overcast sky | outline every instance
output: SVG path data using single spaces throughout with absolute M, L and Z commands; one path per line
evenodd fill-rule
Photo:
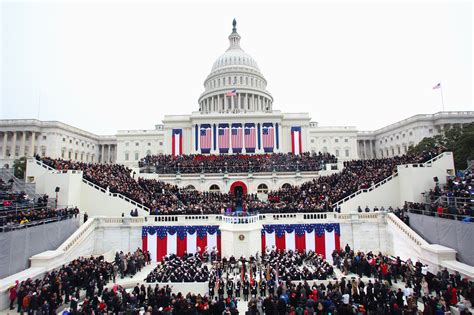
M 236 18 L 242 48 L 255 59 L 268 82 L 267 90 L 274 96 L 274 108 L 287 112 L 309 112 L 313 120 L 322 125 L 351 125 L 363 130 L 372 130 L 419 113 L 433 113 L 441 110 L 440 90 L 431 90 L 438 82 L 442 83 L 446 110 L 474 110 L 472 103 L 472 8 L 471 2 L 371 3 L 258 3 L 181 3 L 122 2 L 84 3 L 12 2 L 4 1 L 1 5 L 1 118 L 39 118 L 43 120 L 58 120 L 98 134 L 111 134 L 124 129 L 151 129 L 168 114 L 188 114 L 198 109 L 197 99 L 203 91 L 203 81 L 209 73 L 215 59 L 227 49 L 232 19 Z

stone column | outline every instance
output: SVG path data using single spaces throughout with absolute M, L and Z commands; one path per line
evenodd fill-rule
M 26 137 L 26 133 L 24 130 L 22 133 L 22 138 L 20 150 L 20 157 L 26 156 L 25 155 L 25 151 Z
M 31 134 L 31 146 L 30 150 L 31 154 L 29 155 L 34 156 L 35 152 L 35 134 L 37 133 L 33 132 Z
M 14 158 L 16 158 L 16 147 L 17 133 L 15 130 L 13 133 L 12 143 L 11 156 Z
M 6 159 L 7 158 L 6 153 L 8 137 L 8 132 L 6 131 L 5 130 L 3 138 L 2 153 L 2 157 Z
M 104 154 L 105 152 L 104 148 L 105 150 L 103 143 L 101 146 L 101 159 L 100 163 L 104 163 L 105 161 L 104 156 L 105 158 Z
M 362 141 L 363 145 L 363 159 L 367 159 L 366 145 L 365 144 L 366 140 L 364 140 Z
M 111 154 L 111 150 L 110 145 L 111 144 L 107 145 L 107 162 L 110 163 L 111 157 L 110 152 Z
M 370 157 L 371 159 L 374 158 L 373 147 L 372 141 L 371 139 L 369 143 Z

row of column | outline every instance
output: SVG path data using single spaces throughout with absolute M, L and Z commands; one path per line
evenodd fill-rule
M 114 161 L 112 154 L 112 150 L 110 149 L 115 145 L 106 144 L 102 144 L 101 147 L 100 163 L 113 163 Z M 116 154 L 116 147 L 115 150 L 114 154 Z M 105 148 L 106 147 L 108 148 Z
M 212 96 L 201 101 L 201 112 L 205 112 L 207 113 L 211 112 L 240 111 L 246 110 L 253 111 L 266 111 L 271 109 L 271 100 L 263 96 L 252 94 L 245 93 L 241 93 L 234 96 L 230 96 L 220 95 Z
M 359 140 L 359 144 L 360 152 L 359 157 L 362 159 L 371 159 L 376 157 L 376 153 L 374 152 L 374 148 L 373 141 L 371 140 Z M 365 143 L 368 142 L 368 144 Z
M 16 157 L 17 133 L 20 133 L 21 140 L 20 145 L 19 156 L 21 157 L 26 155 L 31 156 L 35 155 L 34 147 L 35 149 L 36 132 L 31 131 L 31 135 L 29 148 L 29 152 L 25 152 L 26 140 L 26 133 L 29 131 L 20 131 L 22 132 L 13 131 L 12 134 L 10 150 L 10 157 Z M 3 136 L 2 153 L 2 159 L 10 158 L 7 156 L 8 138 L 8 132 L 4 132 Z

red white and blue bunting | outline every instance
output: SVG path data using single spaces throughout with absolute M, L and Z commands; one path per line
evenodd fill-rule
M 164 256 L 171 254 L 182 256 L 186 253 L 194 253 L 198 252 L 203 253 L 206 248 L 210 251 L 216 249 L 221 253 L 221 240 L 219 226 L 144 226 L 142 229 L 142 250 L 150 252 L 152 261 L 161 261 Z
M 327 260 L 332 260 L 332 253 L 335 249 L 340 250 L 340 227 L 338 223 L 332 223 L 330 224 L 289 224 L 267 225 L 263 225 L 261 240 L 262 242 L 262 252 L 266 248 L 280 250 L 314 251 L 318 254 L 323 255 Z

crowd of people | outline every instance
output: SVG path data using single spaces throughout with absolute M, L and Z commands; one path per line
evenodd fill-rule
M 474 222 L 474 175 L 472 169 L 461 173 L 452 178 L 448 178 L 446 185 L 440 185 L 438 180 L 436 178 L 434 188 L 429 191 L 427 195 L 427 199 L 425 203 L 407 203 L 407 210 L 421 214 L 436 216 L 445 218 L 461 220 L 469 222 Z
M 136 273 L 141 271 L 142 268 L 151 263 L 150 257 L 150 253 L 147 251 L 142 251 L 139 247 L 135 252 L 131 253 L 116 252 L 114 260 L 114 283 L 118 274 L 123 280 L 127 276 L 133 277 Z
M 247 211 L 270 212 L 318 212 L 331 211 L 334 203 L 346 197 L 360 189 L 367 188 L 393 174 L 397 165 L 409 163 L 422 163 L 439 154 L 442 150 L 438 149 L 420 154 L 409 154 L 392 158 L 365 160 L 357 160 L 345 162 L 343 171 L 327 176 L 322 176 L 298 186 L 291 186 L 268 192 L 268 201 L 260 200 L 252 195 L 244 196 L 238 201 L 244 203 L 240 206 Z M 41 158 L 44 163 L 58 170 L 66 170 L 70 169 L 83 170 L 84 178 L 104 188 L 113 193 L 119 193 L 149 207 L 151 214 L 216 214 L 223 213 L 229 209 L 235 209 L 237 201 L 231 193 L 211 192 L 204 192 L 182 189 L 175 185 L 152 179 L 135 178 L 136 174 L 123 165 L 113 164 L 98 164 L 67 161 L 59 159 Z M 202 159 L 213 158 L 203 156 Z
M 319 171 L 327 164 L 337 164 L 337 157 L 328 153 L 311 153 L 307 152 L 299 155 L 288 153 L 255 154 L 211 155 L 206 155 L 196 154 L 176 156 L 163 154 L 153 155 L 148 155 L 139 161 L 139 167 L 146 172 L 150 171 L 161 174 L 190 173 L 220 173 L 227 172 L 231 173 L 254 172 L 270 172 L 274 171 L 281 172 L 310 171 Z
M 368 188 L 393 174 L 396 170 L 397 165 L 413 163 L 424 163 L 440 153 L 441 149 L 432 151 L 426 152 L 419 154 L 408 154 L 384 159 L 356 160 L 344 162 L 344 168 L 342 171 L 329 176 L 322 176 L 305 183 L 300 186 L 290 186 L 269 193 L 268 198 L 271 208 L 285 212 L 291 211 L 294 212 L 306 211 L 310 209 L 315 212 L 322 211 L 329 211 L 334 203 L 344 198 L 361 189 Z
M 474 283 L 457 273 L 450 274 L 445 268 L 436 274 L 431 274 L 421 262 L 403 261 L 398 257 L 392 257 L 370 252 L 357 252 L 347 246 L 332 253 L 333 265 L 329 264 L 324 258 L 312 252 L 266 250 L 261 256 L 218 258 L 214 251 L 194 254 L 187 254 L 182 257 L 168 255 L 145 279 L 148 285 L 139 283 L 131 289 L 125 290 L 116 283 L 117 276 L 132 276 L 150 262 L 149 253 L 138 250 L 132 253 L 116 253 L 114 263 L 105 262 L 104 257 L 79 258 L 35 280 L 30 279 L 17 283 L 9 289 L 11 310 L 16 304 L 17 311 L 32 314 L 56 314 L 62 306 L 69 306 L 67 314 L 117 314 L 121 312 L 135 314 L 238 314 L 237 303 L 248 302 L 248 314 L 374 314 L 378 315 L 393 314 L 444 314 L 452 305 L 465 315 L 469 304 L 474 305 Z M 173 292 L 172 284 L 178 282 L 207 282 L 210 288 L 206 294 L 189 293 L 185 295 Z M 169 282 L 170 286 L 151 285 L 150 282 Z M 339 269 L 343 276 L 335 279 L 335 268 Z M 423 311 L 419 310 L 418 303 L 423 303 Z M 113 286 L 107 285 L 112 280 Z
M 17 192 L 12 189 L 13 185 L 12 184 L 13 180 L 6 182 L 0 179 L 0 231 L 5 232 L 15 229 L 42 223 L 62 220 L 78 216 L 79 210 L 77 207 L 56 209 L 48 206 L 48 195 L 41 195 L 34 199 L 30 198 L 25 192 Z
M 209 270 L 205 260 L 200 254 L 187 254 L 182 257 L 173 254 L 165 256 L 163 261 L 159 263 L 157 267 L 149 273 L 145 280 L 147 282 L 204 282 L 208 280 L 209 276 Z
M 146 288 L 144 284 L 138 284 L 131 290 L 127 290 L 119 286 L 112 290 L 105 289 L 100 297 L 91 299 L 85 299 L 83 303 L 77 308 L 73 309 L 68 313 L 72 315 L 93 314 L 131 314 L 162 315 L 182 314 L 231 315 L 238 315 L 237 299 L 212 299 L 207 295 L 189 293 L 185 295 L 179 292 L 174 293 L 171 285 L 160 286 L 157 284 L 153 287 L 149 284 Z
M 17 305 L 17 312 L 31 314 L 46 314 L 44 315 L 57 314 L 58 309 L 63 303 L 70 304 L 72 308 L 77 308 L 79 302 L 81 298 L 80 291 L 85 290 L 86 297 L 90 299 L 96 296 L 102 295 L 105 285 L 112 279 L 113 271 L 113 264 L 106 262 L 102 256 L 95 258 L 94 257 L 86 258 L 82 257 L 74 260 L 58 269 L 46 273 L 42 278 L 34 279 L 30 278 L 22 282 L 18 282 L 9 289 L 10 310 L 14 310 L 15 302 Z
M 6 231 L 28 225 L 47 222 L 48 220 L 55 221 L 67 219 L 72 218 L 72 217 L 77 218 L 79 212 L 79 208 L 75 207 L 59 209 L 46 208 L 35 208 L 26 210 L 18 211 L 7 211 L 0 214 L 0 230 Z

